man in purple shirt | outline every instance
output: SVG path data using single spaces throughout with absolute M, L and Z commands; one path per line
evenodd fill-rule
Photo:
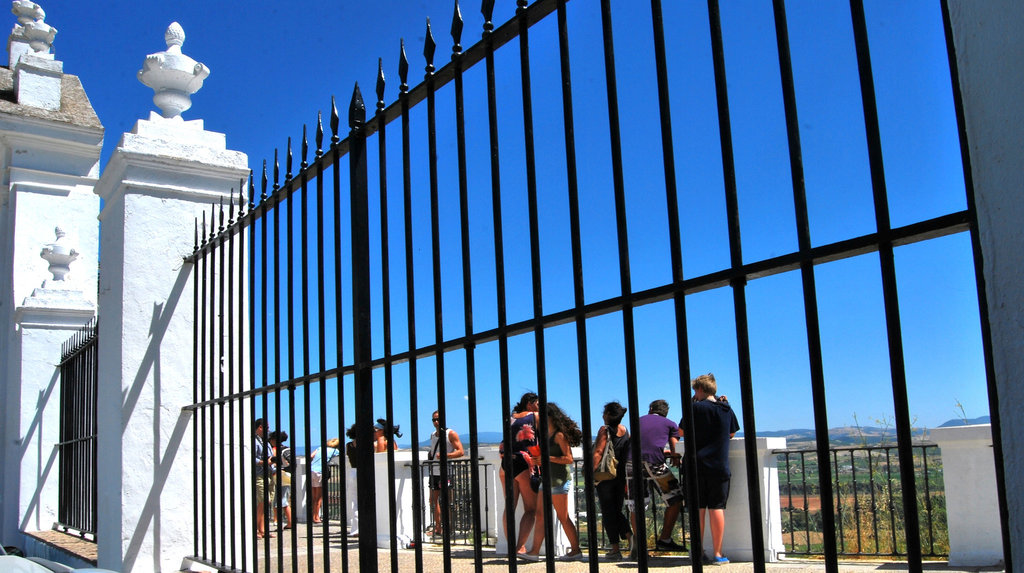
M 663 527 L 657 539 L 655 549 L 661 551 L 685 551 L 685 547 L 674 542 L 672 532 L 681 508 L 684 494 L 678 480 L 668 466 L 665 449 L 667 445 L 672 465 L 679 466 L 680 456 L 674 451 L 680 429 L 675 423 L 667 418 L 669 407 L 666 401 L 658 399 L 652 402 L 649 407 L 649 414 L 639 418 L 639 435 L 644 477 L 654 483 L 667 506 L 664 515 Z M 633 491 L 633 477 L 632 458 L 631 453 L 626 462 L 626 472 L 627 506 L 630 510 L 633 529 L 636 530 L 636 516 L 635 501 L 638 497 Z M 648 488 L 644 488 L 643 501 L 645 508 L 650 499 L 647 494 Z M 634 540 L 630 553 L 631 559 L 636 557 L 636 544 Z

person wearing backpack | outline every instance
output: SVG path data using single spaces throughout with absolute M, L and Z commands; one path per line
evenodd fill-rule
M 603 419 L 605 424 L 599 430 L 594 445 L 593 464 L 596 475 L 599 469 L 605 470 L 596 485 L 597 496 L 601 509 L 603 527 L 609 539 L 610 550 L 605 557 L 610 560 L 619 560 L 622 556 L 620 540 L 630 541 L 632 537 L 630 523 L 622 511 L 625 495 L 625 475 L 624 466 L 629 445 L 629 431 L 621 422 L 627 410 L 617 400 L 604 405 Z M 608 468 L 613 468 L 614 477 L 608 477 Z M 609 455 L 614 459 L 614 465 L 604 458 Z

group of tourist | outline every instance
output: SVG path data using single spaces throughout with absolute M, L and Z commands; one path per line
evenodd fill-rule
M 596 474 L 602 474 L 595 488 L 610 549 L 605 557 L 613 561 L 624 557 L 623 542 L 629 545 L 628 557 L 636 558 L 639 544 L 635 542 L 636 521 L 651 501 L 649 491 L 656 490 L 666 506 L 654 550 L 671 552 L 686 550 L 671 536 L 686 496 L 670 466 L 680 467 L 683 457 L 676 452 L 676 443 L 684 435 L 681 426 L 668 418 L 669 404 L 661 398 L 650 403 L 647 415 L 638 418 L 642 492 L 634 492 L 634 468 L 630 432 L 622 422 L 627 410 L 617 400 L 604 405 L 603 422 L 594 442 L 592 463 Z M 570 546 L 563 559 L 576 560 L 583 556 L 576 527 L 569 514 L 568 496 L 574 483 L 570 468 L 574 461 L 571 448 L 581 445 L 583 435 L 579 427 L 556 403 L 547 402 L 545 413 L 546 428 L 541 428 L 540 397 L 530 391 L 522 396 L 509 418 L 510 450 L 502 443 L 500 476 L 503 488 L 510 479 L 513 510 L 523 503 L 516 542 L 510 553 L 527 560 L 539 561 L 545 537 L 543 511 L 548 498 Z M 718 396 L 715 376 L 709 373 L 692 380 L 692 406 L 701 538 L 710 524 L 713 554 L 701 556 L 706 564 L 729 563 L 721 551 L 731 473 L 728 465 L 729 440 L 739 429 L 738 421 L 725 396 Z M 281 430 L 266 435 L 263 419 L 255 422 L 256 535 L 266 536 L 265 507 L 275 507 L 287 530 L 293 526 L 289 499 L 294 460 L 290 448 L 283 446 L 289 435 Z M 434 411 L 428 456 L 431 524 L 426 533 L 439 537 L 445 532 L 441 506 L 442 490 L 451 488 L 452 480 L 442 483 L 440 461 L 466 455 L 458 432 L 444 427 L 438 412 Z M 323 485 L 329 478 L 332 461 L 341 455 L 339 438 L 331 438 L 310 457 L 311 522 L 322 522 Z M 394 436 L 402 436 L 397 427 L 380 418 L 374 426 L 373 452 L 397 449 Z M 357 492 L 355 476 L 359 447 L 354 424 L 346 433 L 345 452 L 348 459 L 347 491 Z M 358 535 L 357 495 L 350 495 L 348 514 L 351 535 Z M 542 461 L 544 448 L 547 452 L 547 476 Z M 501 521 L 507 537 L 507 519 Z M 624 504 L 630 518 L 622 514 Z
M 599 469 L 603 479 L 596 484 L 596 493 L 601 509 L 604 530 L 611 546 L 605 558 L 615 560 L 623 558 L 622 542 L 629 543 L 629 558 L 636 558 L 639 544 L 634 542 L 639 499 L 641 516 L 650 501 L 649 490 L 658 491 L 666 506 L 661 529 L 656 538 L 654 550 L 663 551 L 684 551 L 685 547 L 675 542 L 672 533 L 686 495 L 670 466 L 680 466 L 683 458 L 676 451 L 676 442 L 684 435 L 681 426 L 668 418 L 669 404 L 661 399 L 651 402 L 648 414 L 639 418 L 640 469 L 645 488 L 640 492 L 634 491 L 634 469 L 629 430 L 621 423 L 627 409 L 618 402 L 609 402 L 604 406 L 602 424 L 594 443 L 592 462 L 596 476 Z M 548 402 L 546 410 L 547 431 L 540 430 L 540 401 L 538 395 L 531 392 L 523 395 L 513 411 L 510 421 L 511 450 L 502 454 L 511 458 L 502 464 L 500 476 L 504 487 L 507 478 L 512 480 L 513 510 L 522 501 L 524 510 L 520 519 L 516 543 L 511 552 L 526 560 L 539 561 L 545 532 L 543 509 L 546 502 L 542 489 L 541 440 L 547 440 L 550 497 L 552 507 L 570 546 L 563 559 L 572 561 L 582 557 L 577 530 L 568 513 L 568 497 L 573 481 L 568 467 L 574 462 L 570 448 L 580 444 L 582 435 L 576 423 L 555 404 Z M 728 461 L 729 441 L 739 429 L 738 421 L 725 396 L 717 396 L 716 378 L 710 372 L 693 380 L 693 421 L 701 538 L 705 532 L 705 521 L 711 525 L 712 554 L 703 553 L 702 558 L 705 564 L 725 564 L 730 561 L 722 553 L 726 506 L 731 476 Z M 630 515 L 628 520 L 622 513 L 624 503 Z M 507 535 L 507 520 L 503 517 L 502 523 Z M 614 464 L 605 458 L 614 455 Z M 506 477 L 506 464 L 512 469 Z

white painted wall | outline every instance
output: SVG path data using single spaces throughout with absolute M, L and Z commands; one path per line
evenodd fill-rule
M 1019 566 L 1024 562 L 1024 437 L 1019 430 L 1024 424 L 1024 383 L 1024 255 L 1024 107 L 1020 102 L 1024 89 L 1024 3 L 1014 0 L 947 0 L 950 11 L 971 160 L 981 242 L 984 260 L 985 290 L 991 327 L 994 367 L 997 388 L 1013 562 Z

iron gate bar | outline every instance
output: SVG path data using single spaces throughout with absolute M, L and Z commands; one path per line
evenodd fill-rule
M 888 339 L 895 421 L 900 457 L 900 470 L 907 535 L 908 568 L 911 573 L 920 573 L 922 569 L 916 494 L 916 486 L 914 482 L 911 426 L 907 390 L 893 245 L 884 239 L 879 246 L 879 255 Z M 873 78 L 864 9 L 862 0 L 850 0 L 851 14 L 857 57 L 873 193 L 876 228 L 884 232 L 890 228 L 889 211 Z
M 543 520 L 545 537 L 546 566 L 548 573 L 554 573 L 554 539 L 551 496 L 550 453 L 549 441 L 545 439 L 548 426 L 547 408 L 548 400 L 546 370 L 545 328 L 535 320 L 543 316 L 542 274 L 540 256 L 539 222 L 537 196 L 537 183 L 531 77 L 530 70 L 529 27 L 526 23 L 527 0 L 517 0 L 516 17 L 521 23 L 519 38 L 520 81 L 522 98 L 524 143 L 530 253 L 532 304 L 533 315 L 535 319 L 533 332 L 539 402 L 537 440 L 541 455 L 541 491 L 537 494 L 544 499 L 541 515 L 536 517 Z
M 601 13 L 604 65 L 609 125 L 609 137 L 613 181 L 620 291 L 622 302 L 621 306 L 627 390 L 630 416 L 630 427 L 638 430 L 631 434 L 631 445 L 633 476 L 632 490 L 638 494 L 645 491 L 644 471 L 641 462 L 641 451 L 639 425 L 640 418 L 633 311 L 634 307 L 629 264 L 628 234 L 625 207 L 625 190 L 615 67 L 612 17 L 610 0 L 601 0 Z M 646 519 L 636 519 L 636 529 L 633 533 L 633 543 L 638 545 L 637 557 L 639 569 L 646 570 L 648 566 Z
M 511 452 L 511 436 L 509 424 L 504 422 L 510 419 L 511 409 L 508 347 L 506 290 L 505 281 L 500 169 L 500 145 L 498 133 L 496 71 L 494 52 L 500 44 L 492 22 L 494 0 L 483 0 L 481 10 L 484 20 L 482 41 L 485 63 L 487 93 L 491 186 L 491 193 L 495 270 L 496 312 L 499 333 L 497 337 L 499 352 L 499 373 L 501 392 L 502 442 L 505 452 Z M 503 480 L 507 565 L 510 572 L 515 573 L 517 569 L 516 547 L 509 540 L 518 539 L 513 495 L 512 456 L 508 455 L 501 458 Z M 516 20 L 512 19 L 506 25 L 510 25 Z
M 368 224 L 368 182 L 366 158 L 365 108 L 359 88 L 356 84 L 349 108 L 350 144 L 350 181 L 353 314 L 353 364 L 357 367 L 354 375 L 355 389 L 357 430 L 363 444 L 370 443 L 371 426 L 367 417 L 372 417 L 372 400 L 371 343 L 369 235 Z M 372 571 L 376 566 L 376 542 L 377 532 L 375 519 L 364 519 L 369 515 L 375 515 L 374 499 L 369 496 L 359 496 L 360 513 L 364 518 L 360 524 L 360 571 Z M 371 491 L 374 487 L 374 472 L 372 452 L 365 448 L 359 451 L 358 487 L 360 491 Z
M 401 111 L 402 161 L 403 178 L 402 189 L 403 196 L 404 252 L 406 283 L 407 332 L 409 352 L 409 381 L 411 432 L 411 438 L 414 444 L 419 444 L 418 403 L 418 375 L 416 347 L 415 296 L 415 279 L 413 253 L 412 222 L 411 138 L 408 75 L 408 61 L 403 40 L 401 40 L 399 59 L 399 104 Z M 414 549 L 416 570 L 423 571 L 422 541 L 420 535 L 422 528 L 420 512 L 413 512 L 414 538 L 416 542 Z M 414 507 L 422 507 L 422 488 L 417 487 L 412 490 Z M 419 475 L 419 455 L 414 451 L 412 460 L 413 474 Z
M 469 236 L 468 184 L 466 150 L 464 93 L 461 38 L 463 23 L 459 4 L 456 0 L 451 31 L 453 39 L 452 67 L 454 72 L 460 219 L 463 298 L 464 332 L 468 334 L 474 331 L 471 267 L 471 256 Z M 466 366 L 469 427 L 470 460 L 479 460 L 476 378 L 475 345 L 466 345 Z M 482 539 L 483 531 L 480 512 L 481 501 L 479 487 L 471 487 L 471 532 L 473 539 L 474 566 L 477 573 L 483 573 Z M 442 519 L 445 524 L 453 523 L 448 511 L 450 502 L 446 488 L 442 488 Z M 470 484 L 479 484 L 480 476 L 478 464 L 470 463 Z M 442 483 L 447 483 L 447 448 L 445 446 L 442 460 Z M 447 428 L 447 415 L 439 406 L 440 428 Z M 384 111 L 383 89 L 378 92 L 378 114 Z M 384 124 L 380 124 L 379 136 L 383 150 Z M 382 213 L 386 204 L 382 186 Z M 386 357 L 390 357 L 390 346 L 386 351 Z
M 806 255 L 812 251 L 798 114 L 794 84 L 787 18 L 784 0 L 773 0 L 773 6 L 781 84 L 786 120 L 797 235 L 799 252 Z M 818 459 L 827 459 L 829 442 L 826 392 L 815 276 L 813 261 L 805 257 L 800 263 L 800 267 L 811 382 L 813 414 Z M 827 573 L 838 573 L 838 556 L 835 537 L 835 515 L 832 500 L 834 496 L 830 467 L 827 463 L 819 466 L 818 484 L 821 498 L 825 566 Z
M 1004 565 L 1007 571 L 1013 571 L 1009 524 L 1009 512 L 1007 502 L 998 389 L 996 382 L 984 267 L 984 259 L 980 241 L 970 148 L 966 130 L 966 125 L 955 45 L 949 11 L 948 1 L 940 1 L 954 106 L 957 123 L 967 206 L 970 222 L 970 235 L 975 271 L 975 282 L 979 305 L 979 320 L 985 369 L 993 447 L 997 495 L 1000 518 Z
M 386 143 L 385 130 L 386 126 L 382 125 L 378 138 L 378 181 L 380 192 L 381 253 L 382 293 L 382 318 L 384 351 L 385 403 L 386 412 L 385 417 L 389 424 L 393 422 L 394 411 L 393 402 L 393 375 L 392 366 L 389 360 L 391 353 L 390 267 L 387 213 L 386 157 L 385 148 Z M 392 524 L 391 531 L 392 542 L 391 547 L 391 560 L 393 573 L 397 573 L 398 554 L 397 537 L 397 511 L 393 504 L 389 505 L 389 516 Z M 377 100 L 375 113 L 379 114 L 384 108 L 383 98 L 385 83 L 381 59 L 379 57 L 376 87 Z M 389 493 L 391 499 L 395 499 L 394 477 L 395 473 L 394 452 L 389 448 L 388 453 Z M 347 527 L 342 525 L 343 531 Z
M 745 452 L 752 551 L 755 571 L 761 572 L 765 571 L 765 556 L 762 517 L 760 504 L 761 490 L 757 464 L 756 433 L 745 292 L 746 277 L 733 277 L 730 281 L 733 295 L 739 374 L 744 426 L 744 448 Z M 741 267 L 743 263 L 737 193 L 723 43 L 718 1 L 708 0 L 708 8 L 718 116 L 731 264 L 733 268 Z
M 217 249 L 219 257 L 219 271 L 217 282 L 219 310 L 218 314 L 217 341 L 217 383 L 218 392 L 223 398 L 225 395 L 225 335 L 225 283 L 226 279 L 225 275 L 227 267 L 225 263 L 226 251 L 231 247 L 224 248 L 227 243 L 224 237 L 224 225 L 225 221 L 223 200 L 221 198 L 219 212 L 219 232 L 218 237 L 221 248 Z M 227 561 L 226 544 L 227 530 L 225 470 L 226 462 L 226 454 L 224 442 L 225 432 L 225 402 L 220 402 L 213 416 L 219 415 L 219 430 L 212 442 L 219 442 L 220 467 L 219 478 L 220 489 L 219 502 L 221 535 L 220 536 L 220 555 L 221 561 Z
M 572 258 L 574 306 L 578 308 L 585 304 L 583 273 L 580 212 L 578 186 L 570 60 L 566 0 L 559 0 L 557 4 L 557 18 L 562 96 L 568 202 Z M 586 321 L 584 317 L 577 314 L 574 321 L 577 341 L 577 366 L 578 370 L 583 440 L 583 470 L 585 483 L 593 483 L 591 410 L 590 406 L 588 348 Z M 585 488 L 587 513 L 588 545 L 590 556 L 590 571 L 594 573 L 598 572 L 597 529 L 595 494 L 594 488 Z
M 233 317 L 235 288 L 234 279 L 234 240 L 237 233 L 229 233 L 227 239 L 227 298 L 226 303 L 228 328 L 226 350 L 222 335 L 221 340 L 222 353 L 227 369 L 227 395 L 234 395 L 234 362 L 231 358 L 231 352 L 235 347 L 233 335 L 234 331 L 229 327 L 235 322 Z M 236 427 L 234 414 L 235 408 L 234 402 L 228 402 L 228 426 L 222 430 L 221 446 L 223 451 L 225 434 L 228 442 L 228 457 L 227 466 L 233 470 L 236 466 L 235 461 L 235 452 L 234 431 Z M 230 526 L 232 542 L 229 562 L 232 569 L 236 568 L 236 562 L 234 541 L 237 533 L 236 521 L 234 517 L 236 513 L 236 490 L 231 486 L 229 505 L 231 519 Z M 229 226 L 234 224 L 234 200 L 229 194 Z M 243 234 L 241 230 L 238 234 L 240 248 Z M 223 383 L 224 374 L 222 368 L 222 395 L 224 391 Z M 241 201 L 241 186 L 244 184 L 240 182 L 239 201 Z M 222 407 L 222 429 L 223 427 L 223 405 Z M 224 474 L 222 469 L 222 482 L 224 479 Z M 226 487 L 228 482 L 224 481 Z M 241 249 L 239 257 L 241 259 Z
M 207 355 L 208 350 L 207 341 L 207 328 L 210 315 L 208 311 L 212 301 L 208 295 L 210 257 L 212 252 L 208 253 L 204 252 L 202 259 L 202 281 L 201 285 L 202 305 L 202 319 L 200 337 L 200 343 L 202 348 L 200 382 L 200 397 L 202 401 L 206 402 L 207 382 L 207 365 L 210 361 Z M 200 427 L 202 450 L 202 464 L 200 473 L 202 498 L 202 523 L 209 523 L 207 496 L 209 491 L 206 468 L 208 464 L 206 445 L 207 441 L 207 431 L 206 410 L 204 405 L 197 413 L 196 422 Z M 210 559 L 208 542 L 209 532 L 204 530 L 202 538 L 202 552 L 200 556 L 204 559 Z M 201 236 L 204 240 L 204 244 L 208 243 L 207 234 L 206 214 L 203 210 Z
M 336 343 L 335 348 L 336 360 L 339 365 L 344 364 L 343 337 L 344 314 L 342 307 L 341 266 L 342 259 L 341 236 L 340 156 L 336 156 L 331 165 L 332 179 L 334 235 L 334 266 Z M 345 403 L 343 377 L 336 377 L 338 402 L 339 435 L 346 427 L 344 408 Z M 332 132 L 331 141 L 331 148 L 337 147 L 339 140 L 339 117 L 334 96 L 331 96 L 330 128 Z M 341 562 L 343 571 L 349 571 L 348 538 L 347 524 L 341 528 L 342 533 L 341 537 L 342 541 Z M 322 145 L 322 125 L 318 120 L 317 158 L 318 172 L 321 176 L 324 168 Z M 346 491 L 346 480 L 341 481 L 341 503 L 347 514 L 349 507 Z
M 651 0 L 655 60 L 657 77 L 663 166 L 666 190 L 666 203 L 673 284 L 684 281 L 681 232 L 679 217 L 678 195 L 671 113 L 662 5 L 660 0 Z M 697 484 L 695 432 L 692 407 L 685 294 L 675 293 L 672 298 L 675 324 L 676 348 L 683 419 L 684 465 L 689 524 L 691 565 L 696 573 L 702 573 L 704 552 L 699 527 L 694 528 L 693 524 L 700 524 L 699 495 Z
M 437 133 L 436 120 L 436 92 L 433 77 L 434 67 L 433 63 L 436 46 L 429 19 L 427 19 L 423 54 L 426 61 L 424 81 L 427 89 L 427 139 L 429 175 L 429 211 L 433 313 L 434 319 L 434 341 L 443 341 L 443 308 L 440 260 L 440 227 L 439 218 Z M 444 361 L 445 353 L 438 353 L 435 357 L 435 380 L 437 407 L 442 425 L 445 418 L 445 376 Z M 443 527 L 443 573 L 451 573 L 451 562 L 450 533 L 447 527 Z M 447 516 L 447 497 L 446 488 L 442 487 L 442 515 Z M 441 474 L 442 484 L 446 483 L 447 473 L 446 469 L 442 463 Z M 447 461 L 447 447 L 440 447 L 442 461 Z M 391 563 L 397 566 L 397 552 Z
M 326 319 L 325 262 L 324 249 L 326 244 L 324 230 L 324 217 L 325 205 L 322 166 L 318 166 L 316 176 L 316 198 L 317 260 L 318 346 L 318 370 L 321 374 L 319 381 L 320 399 L 321 443 L 326 446 L 327 440 L 325 419 L 327 421 L 327 380 L 322 374 L 326 367 Z M 325 569 L 330 571 L 329 537 L 326 524 L 329 505 L 327 484 L 325 479 L 323 484 L 324 511 L 323 509 L 325 527 L 324 540 Z M 308 186 L 307 174 L 307 165 L 308 143 L 305 126 L 303 126 L 301 157 L 301 172 L 303 193 Z M 315 157 L 320 158 L 323 133 L 318 112 L 316 139 L 317 148 Z M 344 464 L 338 464 L 338 476 L 343 484 L 345 480 Z M 339 427 L 339 440 L 344 437 L 344 428 Z M 344 455 L 344 446 L 342 441 L 339 448 L 340 455 Z M 297 573 L 297 562 L 293 559 L 293 573 Z M 347 529 L 345 524 L 341 524 L 341 530 Z M 297 543 L 293 534 L 292 536 L 293 544 Z M 305 308 L 303 315 L 309 315 Z M 303 263 L 304 270 L 309 266 Z M 291 490 L 295 490 L 294 483 Z

